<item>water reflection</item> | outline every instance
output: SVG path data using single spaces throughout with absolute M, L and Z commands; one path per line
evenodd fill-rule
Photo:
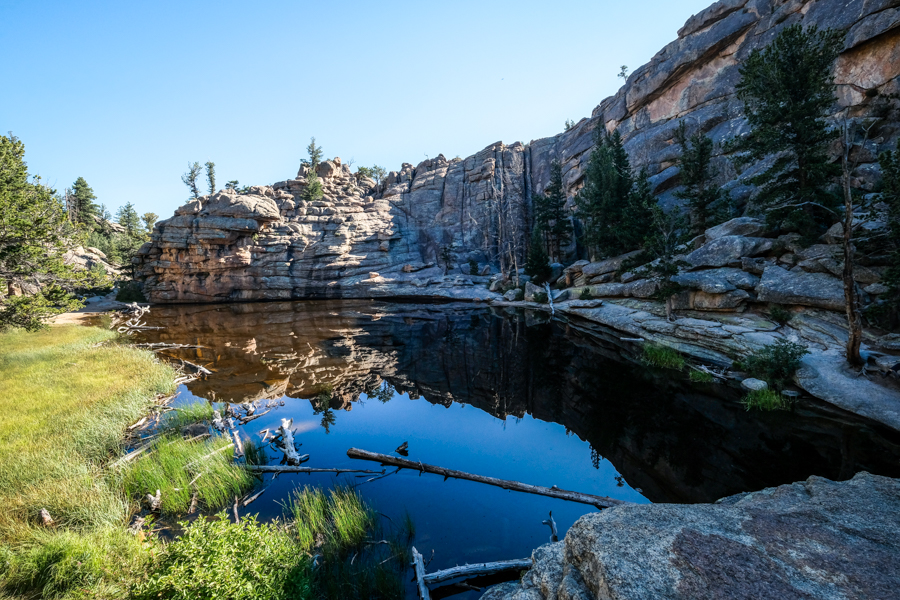
M 713 384 L 691 385 L 669 373 L 644 368 L 631 355 L 635 349 L 610 335 L 606 341 L 584 335 L 568 324 L 542 322 L 542 315 L 509 314 L 468 306 L 418 306 L 352 301 L 313 302 L 154 307 L 150 323 L 164 328 L 148 335 L 148 341 L 165 341 L 203 346 L 169 352 L 170 357 L 199 362 L 213 371 L 214 376 L 188 384 L 191 394 L 211 400 L 240 403 L 286 397 L 306 399 L 325 434 L 341 430 L 343 411 L 351 411 L 360 401 L 385 402 L 400 394 L 450 408 L 455 403 L 472 406 L 500 419 L 530 417 L 563 425 L 568 433 L 588 442 L 594 468 L 604 459 L 614 464 L 621 489 L 636 488 L 653 502 L 708 502 L 729 494 L 801 480 L 813 474 L 843 480 L 860 470 L 900 477 L 898 436 L 873 424 L 813 400 L 801 401 L 794 412 L 747 413 L 739 402 L 739 390 Z M 536 438 L 532 447 L 520 449 L 534 462 L 554 462 L 553 453 Z

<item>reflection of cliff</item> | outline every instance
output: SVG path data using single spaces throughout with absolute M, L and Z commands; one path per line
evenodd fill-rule
M 330 386 L 334 390 L 331 407 L 350 409 L 359 395 L 386 380 L 400 390 L 445 405 L 455 401 L 470 404 L 500 418 L 530 414 L 539 419 L 557 422 L 590 443 L 595 453 L 612 461 L 632 486 L 640 487 L 651 501 L 707 502 L 729 494 L 799 480 L 813 474 L 843 479 L 862 469 L 893 476 L 900 475 L 894 458 L 900 451 L 900 439 L 880 437 L 865 424 L 806 404 L 793 413 L 762 414 L 745 412 L 735 390 L 711 386 L 700 391 L 624 359 L 622 350 L 611 343 L 585 338 L 559 324 L 541 324 L 519 316 L 502 316 L 487 309 L 415 306 L 332 301 L 153 308 L 153 320 L 164 327 L 157 339 L 206 346 L 180 356 L 201 361 L 216 373 L 209 380 L 192 382 L 190 389 L 196 395 L 219 400 L 240 401 L 287 396 L 311 398 Z

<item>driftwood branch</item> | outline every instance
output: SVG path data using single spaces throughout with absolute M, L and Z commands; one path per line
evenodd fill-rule
M 324 468 L 316 468 L 296 466 L 268 465 L 248 465 L 248 470 L 254 473 L 323 473 L 327 472 L 340 474 L 345 473 L 379 474 L 383 474 L 384 470 L 380 471 L 356 469 Z M 302 455 L 307 457 L 309 455 Z
M 282 423 L 279 429 L 282 438 L 281 443 L 287 464 L 295 467 L 303 462 L 302 458 L 297 451 L 294 444 L 293 434 L 291 430 L 292 423 L 292 419 L 282 419 Z
M 551 535 L 550 542 L 559 542 L 557 526 L 555 521 L 552 516 L 552 511 L 550 511 L 548 520 L 543 520 L 542 524 L 550 526 L 551 531 Z
M 532 566 L 532 558 L 510 560 L 459 566 L 426 574 L 423 577 L 425 583 L 431 585 L 460 577 L 472 577 L 488 575 L 510 570 L 515 570 L 530 569 Z
M 430 600 L 430 596 L 428 588 L 425 582 L 425 574 L 423 558 L 414 546 L 411 549 L 418 590 L 420 600 Z
M 546 496 L 590 505 L 600 508 L 608 508 L 613 506 L 631 504 L 628 502 L 608 497 L 592 495 L 573 491 L 563 490 L 555 486 L 549 488 L 508 480 L 468 473 L 405 459 L 354 448 L 350 448 L 347 453 L 350 458 L 380 462 L 387 465 L 391 465 L 444 476 L 446 478 L 451 478 L 468 480 L 495 486 L 510 490 Z

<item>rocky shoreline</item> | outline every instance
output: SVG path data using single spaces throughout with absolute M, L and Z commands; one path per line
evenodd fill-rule
M 900 512 L 900 481 L 863 472 L 843 483 L 812 476 L 806 481 L 723 498 L 714 504 L 665 504 L 621 506 L 582 516 L 561 541 L 540 547 L 533 554 L 533 568 L 518 581 L 495 586 L 481 597 L 485 600 L 547 600 L 740 599 L 761 598 L 802 599 L 894 598 L 900 582 L 900 523 L 895 516 Z

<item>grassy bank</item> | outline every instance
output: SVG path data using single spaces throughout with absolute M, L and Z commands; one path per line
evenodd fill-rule
M 118 479 L 103 468 L 110 456 L 117 452 L 126 426 L 143 415 L 156 394 L 172 392 L 174 372 L 151 354 L 111 343 L 116 335 L 103 329 L 63 326 L 35 333 L 14 331 L 0 335 L 0 475 L 0 582 L 7 593 L 23 595 L 43 592 L 44 596 L 120 597 L 126 594 L 135 569 L 144 563 L 148 551 L 142 542 L 125 531 L 132 507 Z M 54 522 L 50 528 L 40 525 L 40 509 L 47 509 Z

